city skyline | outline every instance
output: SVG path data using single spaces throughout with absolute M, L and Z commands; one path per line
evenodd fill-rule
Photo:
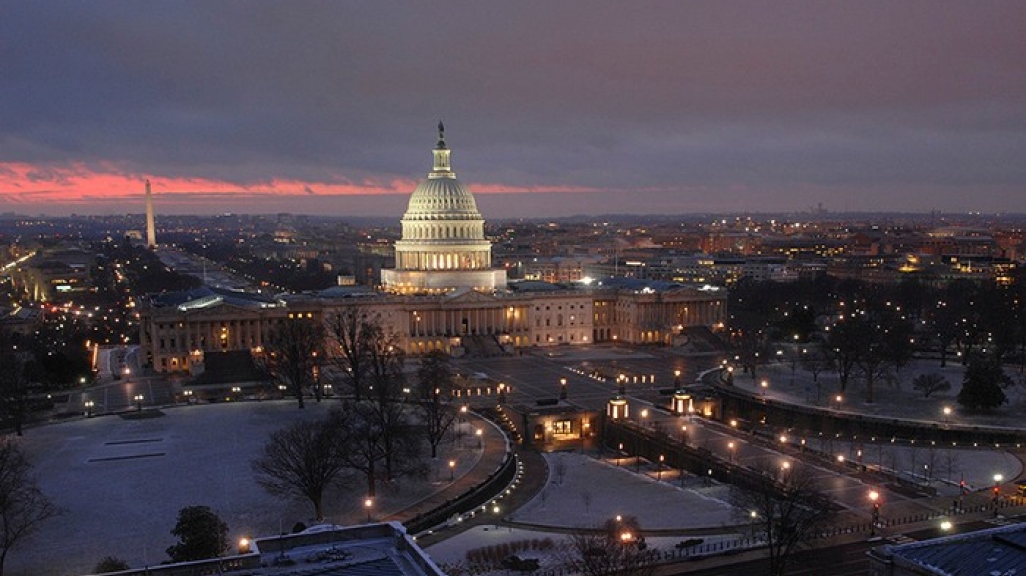
M 436 6 L 357 5 L 171 2 L 141 5 L 103 2 L 10 5 L 0 21 L 0 77 L 0 203 L 5 210 L 34 214 L 142 213 L 144 178 L 152 179 L 157 214 L 286 212 L 367 216 L 397 215 L 428 168 L 436 121 L 445 120 L 456 173 L 472 189 L 488 219 L 615 213 L 643 214 L 804 211 L 819 206 L 831 211 L 1026 212 L 1026 105 L 1026 40 L 1020 33 L 1026 17 L 1016 3 L 929 2 L 840 4 L 731 2 L 643 5 L 627 12 L 614 3 L 506 5 L 458 3 Z

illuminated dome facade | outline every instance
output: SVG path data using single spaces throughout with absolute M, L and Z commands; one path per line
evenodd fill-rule
M 433 151 L 434 165 L 427 178 L 417 186 L 410 198 L 407 210 L 401 221 L 402 239 L 395 243 L 396 269 L 382 271 L 382 284 L 388 289 L 401 292 L 441 292 L 463 288 L 489 291 L 506 286 L 506 271 L 491 269 L 491 243 L 484 237 L 484 221 L 469 190 L 457 180 L 450 163 L 450 151 L 445 142 L 443 125 L 439 122 L 439 139 Z

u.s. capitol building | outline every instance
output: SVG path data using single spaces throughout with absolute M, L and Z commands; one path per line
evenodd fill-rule
M 538 282 L 507 283 L 505 269 L 491 267 L 491 242 L 484 236 L 484 220 L 469 189 L 457 179 L 450 162 L 450 154 L 441 125 L 433 154 L 433 168 L 412 194 L 402 221 L 402 238 L 395 243 L 395 269 L 382 271 L 378 290 L 329 289 L 318 293 L 272 297 L 206 287 L 151 297 L 141 307 L 140 341 L 154 370 L 161 372 L 193 372 L 203 364 L 206 353 L 248 350 L 258 355 L 274 325 L 293 319 L 323 319 L 345 307 L 359 306 L 363 312 L 377 318 L 385 330 L 396 335 L 408 354 L 418 355 L 438 349 L 457 356 L 510 354 L 524 348 L 616 342 L 632 344 L 680 344 L 686 328 L 722 326 L 726 311 L 726 292 L 718 288 L 612 277 L 597 285 L 570 288 Z

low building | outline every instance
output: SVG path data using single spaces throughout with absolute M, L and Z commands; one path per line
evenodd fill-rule
M 445 574 L 417 544 L 400 523 L 390 522 L 345 527 L 330 525 L 314 526 L 298 533 L 241 540 L 238 544 L 238 554 L 205 560 L 161 565 L 116 572 L 120 576 L 193 576 L 199 574 L 256 574 L 284 576 L 318 575 L 333 576 L 360 574 L 374 574 L 378 576 L 445 576 Z
M 928 576 L 975 575 L 1009 575 L 1022 573 L 1026 568 L 1026 524 L 1018 524 L 911 543 L 884 546 L 870 550 L 873 576 Z

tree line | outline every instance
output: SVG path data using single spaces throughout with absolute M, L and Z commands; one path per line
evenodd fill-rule
M 915 358 L 932 358 L 943 368 L 954 358 L 967 368 L 959 401 L 966 409 L 986 411 L 1005 403 L 1003 389 L 1013 382 L 1002 372 L 1007 365 L 1022 373 L 1026 370 L 1026 288 L 1021 284 L 956 280 L 937 286 L 912 278 L 897 284 L 878 284 L 826 276 L 787 284 L 768 282 L 741 282 L 731 290 L 729 340 L 740 373 L 756 379 L 761 365 L 771 361 L 788 362 L 793 371 L 800 367 L 810 372 L 820 394 L 819 375 L 827 370 L 836 373 L 841 393 L 856 379 L 864 384 L 866 403 L 875 402 L 875 390 L 882 381 L 891 381 Z M 926 395 L 951 387 L 931 374 L 914 385 Z

